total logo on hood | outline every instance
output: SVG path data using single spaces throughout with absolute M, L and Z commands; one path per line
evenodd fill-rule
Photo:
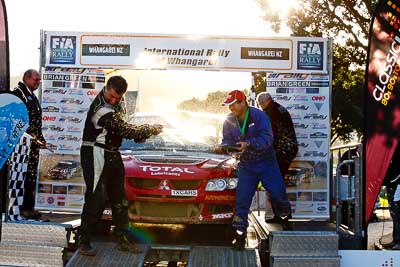
M 182 172 L 183 173 L 193 174 L 195 172 L 190 171 L 188 168 L 184 168 L 168 166 L 157 166 L 146 165 L 142 166 L 138 166 L 142 169 L 143 172 L 150 172 L 150 175 L 161 175 L 180 176 Z

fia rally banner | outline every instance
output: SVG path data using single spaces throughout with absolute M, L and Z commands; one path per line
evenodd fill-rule
M 56 66 L 94 68 L 143 69 L 186 69 L 209 70 L 242 71 L 276 71 L 296 73 L 327 73 L 327 38 L 306 38 L 294 37 L 280 38 L 246 37 L 205 36 L 133 34 L 92 33 L 74 32 L 45 32 L 46 38 L 46 66 Z

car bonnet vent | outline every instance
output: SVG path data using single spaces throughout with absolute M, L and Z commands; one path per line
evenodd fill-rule
M 162 157 L 158 157 L 140 156 L 134 156 L 138 159 L 144 162 L 155 163 L 179 163 L 190 164 L 199 163 L 203 161 L 204 161 L 204 159 L 198 158 L 177 157 L 167 157 L 169 156 Z

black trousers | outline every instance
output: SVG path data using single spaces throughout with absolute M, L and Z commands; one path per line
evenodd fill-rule
M 396 183 L 388 183 L 388 185 L 386 186 L 389 204 L 390 204 L 390 213 L 392 218 L 393 224 L 393 241 L 398 244 L 400 244 L 400 201 L 394 201 L 394 197 L 398 184 Z
M 95 157 L 100 155 L 94 155 L 94 151 L 93 147 L 87 146 L 81 146 L 81 162 L 84 178 L 86 185 L 85 201 L 81 217 L 80 238 L 81 244 L 89 244 L 91 240 L 94 226 L 101 216 L 106 204 L 107 196 L 112 208 L 112 217 L 115 228 L 115 235 L 120 236 L 127 233 L 129 224 L 128 217 L 128 204 L 126 198 L 124 186 L 124 166 L 119 152 L 110 152 L 104 151 L 104 165 L 97 185 L 94 189 L 95 165 Z
M 32 211 L 34 210 L 35 200 L 35 196 L 37 180 L 37 174 L 39 159 L 39 148 L 37 145 L 33 144 L 32 143 L 30 153 L 28 159 L 28 166 L 26 176 L 24 183 L 24 198 L 21 210 Z

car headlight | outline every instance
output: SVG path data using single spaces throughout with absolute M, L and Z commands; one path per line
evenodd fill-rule
M 227 189 L 235 189 L 237 186 L 238 181 L 237 178 L 230 178 L 228 179 L 227 180 Z
M 219 179 L 212 179 L 208 181 L 205 191 L 222 191 L 226 189 L 235 189 L 237 185 L 237 178 L 221 178 Z

